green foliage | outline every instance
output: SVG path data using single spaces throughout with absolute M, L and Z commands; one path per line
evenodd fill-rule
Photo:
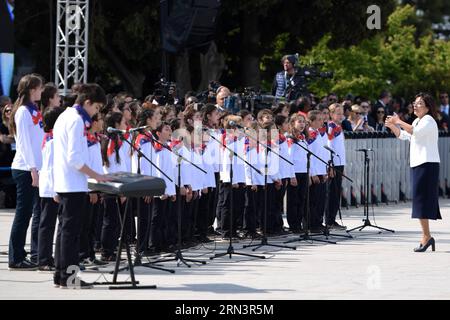
M 375 99 L 381 90 L 388 89 L 395 95 L 410 97 L 420 91 L 428 91 L 435 95 L 439 90 L 448 89 L 450 82 L 450 42 L 433 39 L 431 35 L 423 35 L 416 41 L 415 37 L 416 27 L 408 22 L 413 20 L 415 13 L 414 7 L 407 5 L 397 8 L 389 17 L 386 27 L 381 33 L 348 48 L 330 49 L 328 45 L 331 39 L 330 35 L 324 36 L 303 58 L 303 62 L 325 62 L 324 69 L 335 71 L 335 76 L 333 80 L 319 81 L 311 85 L 310 89 L 321 96 L 329 92 L 335 92 L 340 95 L 350 93 Z

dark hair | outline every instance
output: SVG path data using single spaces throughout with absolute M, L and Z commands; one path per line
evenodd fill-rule
M 91 117 L 91 120 L 94 122 L 100 121 L 99 120 L 103 119 L 103 114 L 99 112 L 95 114 Z
M 117 163 L 120 163 L 120 156 L 118 151 L 119 149 L 119 136 L 116 134 L 109 134 L 110 139 L 106 139 L 101 141 L 101 149 L 103 164 L 108 168 L 110 164 L 107 153 L 109 142 L 111 140 L 115 142 L 115 151 L 116 159 Z M 114 112 L 107 114 L 104 120 L 104 132 L 109 127 L 115 128 L 116 124 L 122 121 L 123 114 L 119 112 Z
M 205 104 L 201 110 L 202 115 L 202 119 L 203 125 L 208 125 L 208 115 L 209 115 L 214 112 L 218 108 L 213 104 Z
M 20 106 L 32 102 L 30 99 L 30 91 L 39 87 L 44 83 L 44 79 L 41 75 L 32 73 L 34 74 L 28 74 L 22 77 L 19 82 L 17 89 L 18 97 L 14 104 L 12 111 L 11 116 L 9 123 L 9 129 L 11 134 L 14 135 L 16 132 L 15 114 Z
M 141 109 L 137 116 L 137 124 L 135 124 L 139 127 L 146 126 L 147 124 L 147 119 L 151 119 L 154 115 L 155 111 L 153 109 L 145 108 L 146 109 Z M 132 136 L 132 144 L 134 145 L 136 141 L 138 133 Z M 134 148 L 130 148 L 130 154 L 133 155 Z
M 76 94 L 70 94 L 68 95 L 63 97 L 63 100 L 62 105 L 64 109 L 68 107 L 72 107 L 75 103 L 77 96 Z
M 0 95 L 0 108 L 1 110 L 7 105 L 13 102 L 11 101 L 10 97 L 2 95 L 1 97 Z
M 279 102 L 278 105 L 273 106 L 272 109 L 273 114 L 276 115 L 281 113 L 285 107 L 288 107 L 290 111 L 290 105 L 289 103 Z
M 43 128 L 44 132 L 50 132 L 53 128 L 56 121 L 59 116 L 63 111 L 63 109 L 59 107 L 56 107 L 52 108 L 46 108 L 43 114 Z
M 383 90 L 380 94 L 379 99 L 381 99 L 391 96 L 390 92 L 387 90 Z
M 274 120 L 276 127 L 277 125 L 277 128 L 281 127 L 286 120 L 288 118 L 282 115 L 279 114 L 275 116 L 275 122 Z
M 249 115 L 253 115 L 252 114 L 249 110 L 245 109 L 240 110 L 237 114 L 239 116 L 243 119 L 247 116 Z
M 44 112 L 44 111 L 49 105 L 50 99 L 52 99 L 58 91 L 56 86 L 52 83 L 46 83 L 42 92 L 41 97 L 41 111 Z
M 435 120 L 437 119 L 437 115 L 438 111 L 434 100 L 432 96 L 430 94 L 426 93 L 420 93 L 415 96 L 415 99 L 420 98 L 424 101 L 425 105 L 428 109 L 428 110 L 427 114 L 431 115 Z
M 89 83 L 91 84 L 82 84 L 79 89 L 76 101 L 76 103 L 82 106 L 85 102 L 86 100 L 90 100 L 91 103 L 99 103 L 106 104 L 106 98 L 104 90 L 97 84 L 93 83 Z

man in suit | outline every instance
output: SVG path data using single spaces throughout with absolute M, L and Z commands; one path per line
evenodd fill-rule
M 391 103 L 392 96 L 390 92 L 386 90 L 385 90 L 383 91 L 382 91 L 379 97 L 379 99 L 375 104 L 373 110 L 378 110 L 378 108 L 383 107 L 385 110 L 385 114 L 387 115 L 391 115 L 393 112 L 392 108 L 390 105 L 390 101 Z
M 441 92 L 439 96 L 440 100 L 440 111 L 448 116 L 450 115 L 449 113 L 450 109 L 449 104 L 449 99 L 448 92 Z
M 0 73 L 0 81 L 1 83 L 0 90 L 4 95 L 10 96 L 10 88 L 13 74 L 14 62 L 14 0 L 0 0 Z

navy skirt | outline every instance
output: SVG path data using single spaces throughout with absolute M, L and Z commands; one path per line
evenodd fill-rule
M 440 212 L 438 198 L 439 194 L 438 193 L 439 163 L 434 163 L 428 162 L 412 168 L 411 169 L 412 193 L 412 198 L 413 202 L 412 207 L 412 218 L 423 219 L 432 219 L 430 220 L 442 219 Z

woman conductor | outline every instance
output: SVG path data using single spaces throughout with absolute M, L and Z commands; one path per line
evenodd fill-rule
M 410 141 L 410 159 L 412 186 L 412 196 L 413 200 L 412 209 L 412 218 L 416 218 L 420 220 L 423 234 L 420 246 L 414 249 L 415 252 L 425 252 L 430 245 L 435 251 L 435 240 L 431 236 L 429 228 L 429 220 L 441 219 L 438 200 L 438 187 L 439 165 L 440 159 L 438 149 L 438 128 L 435 120 L 436 110 L 435 104 L 433 98 L 428 94 L 420 94 L 417 95 L 413 104 L 414 113 L 417 117 L 411 125 L 399 119 L 398 115 L 391 116 L 386 119 L 386 126 L 391 129 L 398 138 Z

